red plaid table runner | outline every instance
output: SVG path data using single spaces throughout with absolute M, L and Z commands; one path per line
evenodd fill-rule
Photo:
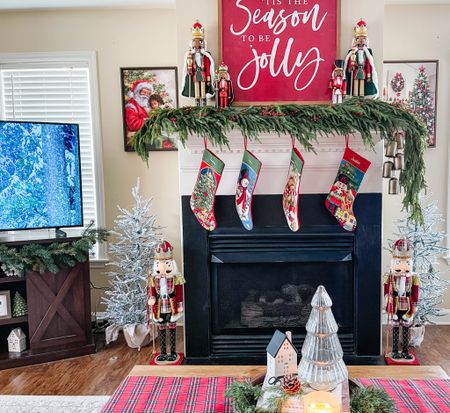
M 395 402 L 399 410 L 399 413 L 450 413 L 450 380 L 405 380 L 383 379 L 358 379 L 354 381 L 366 387 L 373 385 L 386 391 Z
M 224 396 L 226 387 L 235 379 L 231 377 L 173 377 L 131 376 L 126 378 L 114 393 L 100 413 L 114 413 L 118 412 L 129 413 L 201 413 L 232 413 L 231 401 Z

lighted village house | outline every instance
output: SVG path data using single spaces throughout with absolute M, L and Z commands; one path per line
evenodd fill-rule
M 271 377 L 278 377 L 290 374 L 297 374 L 297 351 L 292 342 L 292 335 L 290 331 L 283 332 L 276 330 L 267 348 L 267 372 L 265 382 L 266 385 Z

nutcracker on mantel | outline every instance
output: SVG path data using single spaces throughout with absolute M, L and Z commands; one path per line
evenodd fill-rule
M 346 82 L 344 78 L 344 72 L 343 68 L 344 62 L 343 60 L 336 60 L 334 69 L 331 76 L 331 80 L 329 82 L 329 89 L 331 89 L 332 95 L 332 103 L 337 104 L 342 103 L 343 97 L 346 93 Z
M 183 70 L 182 96 L 195 98 L 196 106 L 207 106 L 207 98 L 213 97 L 215 92 L 213 83 L 215 70 L 212 56 L 206 49 L 205 31 L 203 26 L 197 20 L 191 29 L 192 36 L 192 40 L 190 44 L 189 49 L 185 55 Z
M 412 271 L 413 246 L 410 240 L 406 239 L 399 239 L 393 245 L 391 265 L 390 272 L 384 276 L 384 294 L 386 302 L 386 312 L 388 316 L 388 320 L 392 326 L 392 351 L 386 354 L 387 362 L 391 364 L 416 363 L 415 356 L 409 352 L 409 329 L 412 323 L 416 310 L 419 297 L 419 290 L 420 282 L 419 275 Z M 400 326 L 402 329 L 402 351 L 399 350 L 400 338 Z
M 367 26 L 366 22 L 361 18 L 354 28 L 354 38 L 352 43 L 352 47 L 345 58 L 344 65 L 345 78 L 347 85 L 347 95 L 363 97 L 376 97 L 378 93 L 377 85 L 378 81 L 372 50 L 368 47 Z
M 219 108 L 228 108 L 231 104 L 234 99 L 233 88 L 232 82 L 228 70 L 228 66 L 222 62 L 219 67 L 216 73 L 215 81 L 216 101 L 216 106 Z
M 173 248 L 170 243 L 166 241 L 162 241 L 155 249 L 154 264 L 150 274 L 147 292 L 148 314 L 149 321 L 155 323 L 159 328 L 161 348 L 160 354 L 156 355 L 154 362 L 157 364 L 170 364 L 179 362 L 181 356 L 176 353 L 176 324 L 183 314 L 183 285 L 185 281 L 184 277 L 178 270 L 176 262 L 173 256 Z M 169 354 L 166 348 L 167 328 L 169 332 Z

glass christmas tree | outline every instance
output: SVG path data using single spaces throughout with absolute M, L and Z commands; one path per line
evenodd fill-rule
M 13 307 L 12 316 L 15 317 L 20 317 L 24 316 L 28 314 L 28 310 L 26 302 L 19 292 L 16 292 L 14 296 L 13 303 Z
M 154 250 L 159 240 L 157 232 L 159 228 L 156 224 L 155 215 L 151 214 L 151 200 L 142 198 L 139 192 L 139 179 L 137 185 L 131 190 L 135 203 L 131 211 L 118 207 L 121 213 L 115 220 L 115 230 L 110 233 L 117 239 L 110 246 L 110 251 L 116 259 L 110 264 L 117 269 L 106 274 L 110 277 L 111 290 L 105 292 L 106 296 L 103 301 L 106 305 L 106 316 L 111 325 L 123 326 L 131 324 L 141 324 L 146 322 L 146 293 L 148 274 L 153 262 Z
M 435 110 L 433 101 L 433 97 L 430 89 L 428 76 L 424 67 L 422 65 L 419 69 L 419 73 L 414 82 L 413 90 L 409 93 L 409 106 L 412 111 L 421 118 L 426 125 L 429 133 L 429 143 L 434 144 L 435 126 L 435 118 L 434 114 Z
M 302 349 L 302 358 L 299 364 L 298 371 L 298 375 L 301 382 L 307 384 L 313 389 L 326 391 L 334 389 L 338 384 L 344 381 L 348 378 L 348 374 L 347 369 L 343 361 L 343 352 L 337 335 L 338 327 L 331 310 L 332 302 L 324 286 L 320 285 L 317 290 L 311 302 L 312 310 L 306 326 L 307 334 Z

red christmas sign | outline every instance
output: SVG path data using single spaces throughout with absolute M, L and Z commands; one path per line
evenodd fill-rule
M 339 17 L 339 0 L 219 0 L 221 9 L 220 17 L 221 25 L 221 43 L 222 59 L 228 66 L 234 87 L 235 101 L 239 104 L 247 104 L 277 102 L 329 102 L 331 98 L 328 83 L 336 60 Z

